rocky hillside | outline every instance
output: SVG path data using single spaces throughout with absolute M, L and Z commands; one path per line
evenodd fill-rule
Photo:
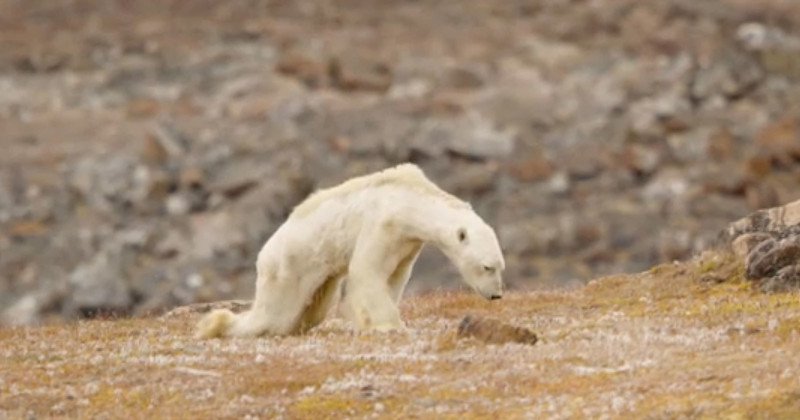
M 661 265 L 641 274 L 604 277 L 574 291 L 513 292 L 502 300 L 490 302 L 471 294 L 442 292 L 409 298 L 401 306 L 409 331 L 389 334 L 358 333 L 341 318 L 330 319 L 304 337 L 193 340 L 191 328 L 200 315 L 190 307 L 156 318 L 84 321 L 47 327 L 8 327 L 0 330 L 0 418 L 407 418 L 411 417 L 462 418 L 795 418 L 800 414 L 797 398 L 800 378 L 800 304 L 795 293 L 764 294 L 751 287 L 740 259 L 728 254 L 708 253 L 692 262 Z M 461 336 L 456 332 L 462 318 L 467 314 L 533 330 L 540 339 L 533 345 L 521 343 L 488 344 L 479 338 Z
M 416 161 L 438 184 L 468 200 L 497 228 L 508 258 L 508 283 L 515 288 L 582 283 L 600 274 L 642 271 L 657 262 L 683 259 L 706 247 L 728 221 L 796 197 L 800 143 L 800 6 L 790 1 L 725 1 L 547 0 L 491 2 L 279 1 L 27 1 L 1 0 L 0 5 L 0 283 L 0 311 L 4 323 L 30 323 L 44 318 L 147 313 L 191 302 L 248 296 L 252 291 L 254 253 L 299 200 L 315 188 L 402 161 Z M 457 285 L 456 277 L 438 254 L 429 253 L 420 261 L 410 293 Z

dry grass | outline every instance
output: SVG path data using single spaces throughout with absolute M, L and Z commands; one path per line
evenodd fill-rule
M 63 326 L 0 329 L 0 418 L 42 417 L 87 418 L 238 418 L 250 416 L 266 418 L 474 418 L 665 417 L 796 418 L 800 412 L 800 300 L 796 294 L 759 294 L 741 279 L 741 268 L 725 256 L 709 255 L 691 263 L 662 265 L 640 275 L 605 277 L 577 291 L 516 293 L 492 303 L 468 294 L 438 294 L 408 299 L 402 307 L 410 328 L 408 333 L 385 334 L 356 333 L 341 319 L 331 319 L 308 335 L 297 337 L 195 341 L 189 333 L 197 313 L 161 318 L 82 322 Z M 453 331 L 466 313 L 489 316 L 536 330 L 542 339 L 537 345 L 489 345 L 473 340 L 457 340 Z

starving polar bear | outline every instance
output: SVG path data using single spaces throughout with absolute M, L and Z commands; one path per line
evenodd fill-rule
M 501 274 L 505 267 L 504 259 L 494 231 L 474 212 L 469 204 L 443 191 L 432 182 L 414 164 L 403 164 L 379 172 L 351 179 L 337 186 L 316 192 L 295 208 L 286 221 L 263 246 L 257 258 L 257 278 L 255 299 L 249 311 L 236 315 L 228 310 L 216 310 L 205 316 L 197 326 L 197 337 L 279 335 L 302 333 L 322 322 L 339 295 L 340 286 L 346 281 L 346 292 L 342 302 L 353 321 L 362 329 L 384 331 L 404 328 L 398 308 L 398 304 L 415 262 L 424 244 L 429 243 L 439 248 L 455 264 L 466 283 L 486 299 L 499 299 L 502 293 Z

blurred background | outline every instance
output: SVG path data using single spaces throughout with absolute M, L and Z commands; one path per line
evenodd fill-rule
M 797 199 L 800 185 L 800 3 L 792 0 L 677 0 L 383 1 L 0 0 L 0 323 L 21 323 L 104 314 L 142 314 L 192 302 L 253 296 L 255 253 L 299 201 L 315 189 L 401 162 L 414 161 L 441 187 L 467 200 L 496 228 L 507 257 L 506 282 L 515 289 L 571 287 L 607 273 L 640 271 L 662 261 L 680 260 L 711 244 L 722 226 L 754 210 Z M 417 266 L 408 294 L 460 287 L 458 276 L 439 253 L 428 249 Z

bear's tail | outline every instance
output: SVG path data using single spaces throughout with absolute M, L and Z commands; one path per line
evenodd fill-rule
M 227 309 L 217 309 L 205 315 L 198 323 L 196 327 L 195 338 L 202 339 L 229 336 L 232 328 L 236 320 L 237 315 Z

